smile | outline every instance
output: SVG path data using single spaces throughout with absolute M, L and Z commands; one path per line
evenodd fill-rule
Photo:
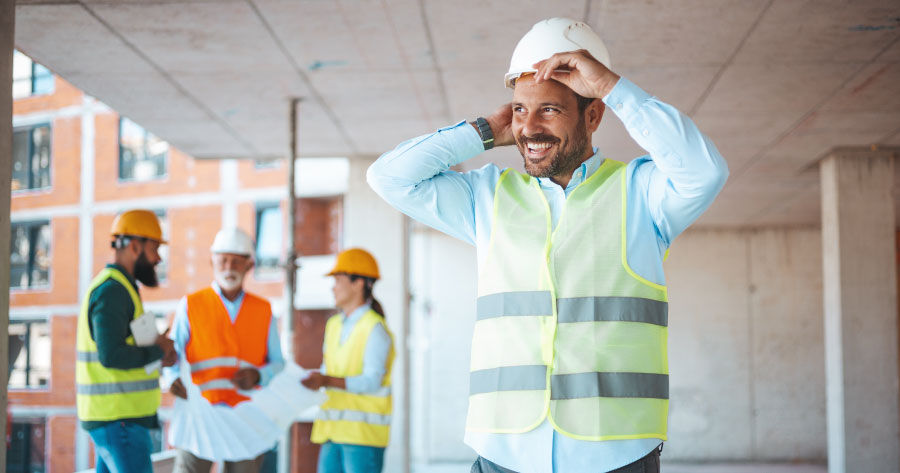
M 536 161 L 541 160 L 548 156 L 555 143 L 547 142 L 525 142 L 524 147 L 526 152 L 526 156 L 529 160 Z

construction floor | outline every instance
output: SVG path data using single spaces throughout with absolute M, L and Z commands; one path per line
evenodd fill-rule
M 823 473 L 827 472 L 827 465 L 758 463 L 709 463 L 699 464 L 667 462 L 663 459 L 661 473 Z M 413 465 L 412 473 L 468 473 L 471 467 L 471 463 Z

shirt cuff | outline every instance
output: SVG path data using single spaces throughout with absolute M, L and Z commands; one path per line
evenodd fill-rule
M 364 374 L 359 376 L 349 377 L 344 378 L 346 391 L 353 393 L 360 394 L 369 391 L 369 384 L 368 380 Z
M 169 389 L 174 382 L 179 376 L 179 366 L 177 363 L 172 367 L 163 367 L 160 379 L 160 383 L 164 388 Z
M 484 152 L 484 145 L 478 132 L 467 121 L 463 120 L 454 125 L 438 129 L 437 133 L 446 138 L 453 148 L 448 165 L 452 167 L 476 156 Z
M 628 117 L 635 113 L 644 102 L 652 97 L 651 95 L 624 77 L 620 77 L 620 79 L 610 92 L 603 98 L 603 102 L 625 123 L 629 123 Z

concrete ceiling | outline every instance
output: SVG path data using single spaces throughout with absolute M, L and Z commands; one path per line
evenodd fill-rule
M 454 122 L 487 114 L 512 97 L 501 81 L 516 42 L 537 20 L 559 15 L 588 21 L 607 41 L 615 70 L 692 117 L 728 160 L 732 175 L 724 192 L 698 223 L 710 226 L 802 225 L 819 222 L 819 187 L 815 162 L 834 146 L 900 145 L 900 0 L 839 1 L 835 0 L 589 0 L 567 1 L 513 0 L 325 0 L 99 1 L 19 0 L 16 10 L 16 46 L 68 80 L 197 158 L 285 156 L 288 148 L 289 97 L 302 97 L 298 130 L 300 156 L 344 156 L 379 155 L 404 140 Z M 644 154 L 610 113 L 593 139 L 608 157 L 625 160 Z M 501 149 L 464 163 L 467 170 L 491 161 L 521 167 L 516 150 Z

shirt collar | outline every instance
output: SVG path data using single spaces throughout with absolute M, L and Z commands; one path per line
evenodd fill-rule
M 223 300 L 228 300 L 224 296 L 221 287 L 214 280 L 211 285 L 214 290 Z M 244 293 L 243 289 L 241 289 L 234 301 L 228 301 L 234 303 L 239 302 L 242 298 Z
M 356 309 L 350 314 L 345 318 L 345 322 L 354 322 L 361 318 L 363 314 L 364 314 L 370 310 L 370 304 L 366 303 Z
M 108 268 L 115 269 L 124 275 L 129 282 L 135 290 L 135 291 L 139 291 L 139 288 L 135 279 L 123 266 L 113 263 L 109 263 L 105 266 Z
M 593 156 L 584 161 L 580 166 L 573 171 L 572 177 L 566 189 L 572 189 L 580 184 L 594 173 L 600 166 L 603 163 L 604 159 L 598 148 L 592 148 L 594 152 Z M 537 178 L 539 184 L 543 187 L 558 187 L 558 185 L 548 178 Z

